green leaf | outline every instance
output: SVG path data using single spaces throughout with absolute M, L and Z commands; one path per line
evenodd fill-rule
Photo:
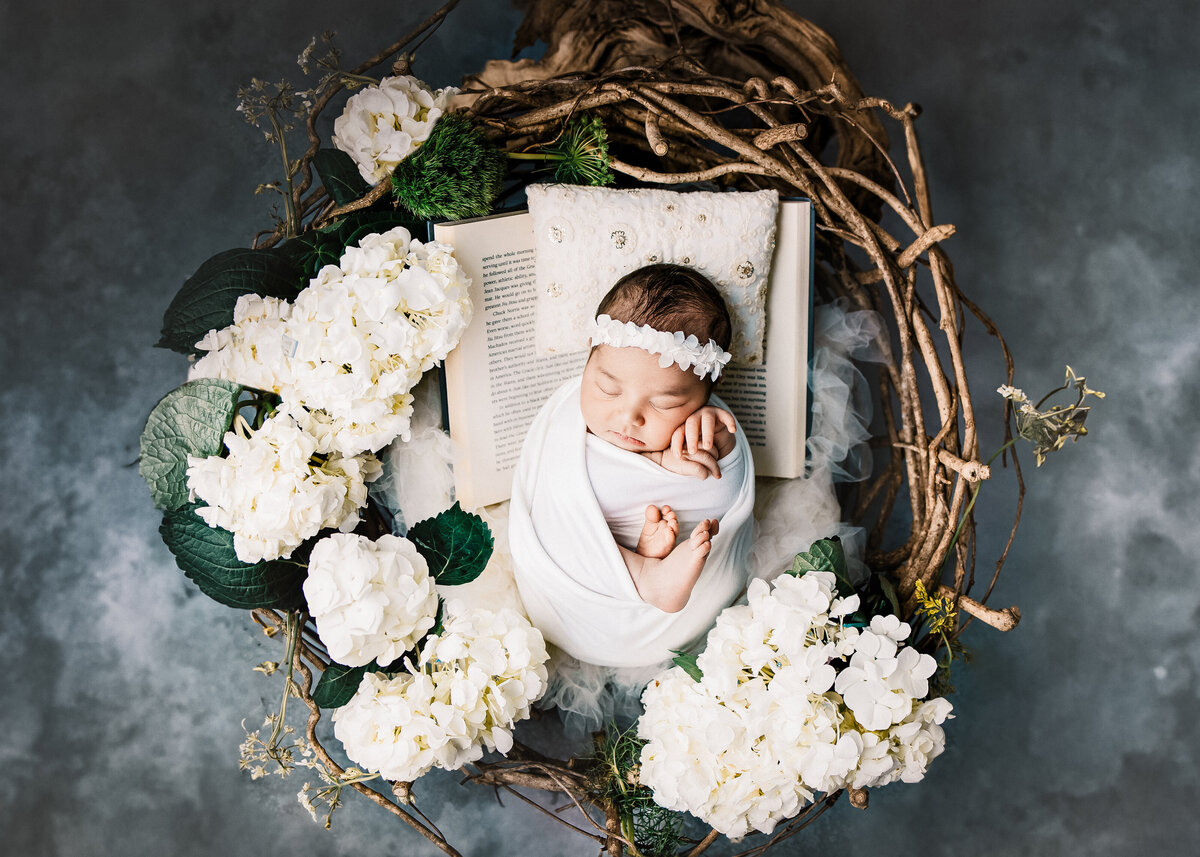
M 420 648 L 420 643 L 415 649 L 402 655 L 391 663 L 382 667 L 373 660 L 362 666 L 350 667 L 334 662 L 323 673 L 313 693 L 313 699 L 322 708 L 329 709 L 341 707 L 347 703 L 354 694 L 366 672 L 381 673 L 391 676 L 407 671 L 405 661 L 416 661 L 416 650 Z M 441 607 L 439 602 L 438 623 L 434 630 L 440 634 Z
M 368 666 L 349 667 L 336 663 L 331 663 L 323 672 L 312 694 L 313 700 L 321 709 L 334 709 L 343 706 L 352 698 L 368 669 Z
M 839 538 L 835 536 L 828 539 L 823 539 L 813 543 L 808 551 L 799 553 L 795 557 L 791 571 L 792 575 L 801 576 L 810 571 L 832 572 L 837 580 L 837 589 L 840 595 L 846 596 L 854 593 L 854 588 L 849 578 L 844 551 Z
M 896 588 L 890 579 L 885 575 L 881 573 L 875 573 L 875 577 L 882 592 L 892 609 L 893 614 L 899 617 L 903 617 Z
M 304 606 L 302 587 L 307 570 L 295 562 L 277 560 L 248 564 L 238 560 L 234 547 L 234 535 L 227 530 L 210 527 L 195 511 L 201 504 L 191 504 L 183 508 L 166 512 L 160 530 L 163 540 L 174 555 L 178 565 L 205 594 L 224 605 L 242 609 L 262 608 L 295 609 Z
M 336 663 L 331 663 L 323 672 L 312 694 L 313 701 L 322 709 L 334 709 L 345 705 L 354 695 L 369 667 L 375 666 L 373 661 L 371 664 L 357 667 L 349 667 Z
M 365 210 L 352 213 L 330 225 L 316 230 L 310 230 L 282 244 L 278 251 L 306 278 L 315 277 L 324 266 L 332 264 L 336 266 L 347 247 L 354 246 L 367 234 L 385 232 L 397 226 L 403 226 L 418 237 L 424 238 L 425 222 L 416 222 L 410 214 L 392 210 L 380 211 Z
M 217 379 L 200 379 L 185 383 L 163 397 L 150 413 L 140 439 L 139 473 L 148 484 L 156 507 L 162 509 L 176 509 L 188 502 L 186 474 L 188 456 L 207 457 L 222 452 L 222 440 L 237 410 L 237 402 L 243 388 L 231 382 Z
M 325 189 L 339 206 L 355 201 L 368 192 L 370 186 L 362 177 L 355 162 L 347 153 L 335 148 L 321 148 L 312 159 L 312 165 L 318 174 Z
M 195 345 L 209 330 L 222 328 L 231 324 L 237 299 L 243 295 L 250 294 L 289 299 L 294 297 L 303 285 L 304 278 L 288 258 L 276 251 L 238 248 L 219 253 L 204 262 L 183 285 L 164 313 L 162 334 L 157 346 L 188 354 L 196 353 Z
M 701 669 L 698 665 L 698 655 L 694 654 L 690 654 L 679 650 L 671 650 L 677 656 L 673 659 L 673 663 L 678 666 L 697 683 L 702 680 L 703 674 Z
M 475 579 L 483 570 L 491 556 L 494 541 L 489 529 L 480 517 L 462 510 L 457 501 L 453 507 L 432 518 L 414 524 L 408 531 L 407 538 L 412 541 L 429 565 L 430 572 L 438 583 L 446 585 L 463 584 Z

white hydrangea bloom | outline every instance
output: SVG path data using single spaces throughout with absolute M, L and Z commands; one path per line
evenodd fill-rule
M 945 750 L 945 734 L 940 725 L 951 716 L 952 705 L 945 698 L 936 698 L 923 703 L 904 721 L 891 731 L 890 735 L 894 754 L 898 763 L 899 780 L 909 783 L 918 782 L 923 778 L 930 762 Z
M 945 750 L 945 735 L 941 725 L 946 719 L 951 718 L 952 705 L 942 697 L 921 703 L 911 714 L 882 737 L 872 732 L 863 733 L 862 738 L 866 747 L 858 769 L 847 784 L 861 788 L 882 786 L 898 780 L 911 783 L 920 781 L 924 776 L 930 762 Z
M 542 634 L 515 610 L 464 609 L 449 601 L 442 634 L 428 639 L 413 670 L 391 678 L 368 672 L 352 700 L 333 714 L 334 732 L 353 762 L 392 780 L 411 782 L 433 767 L 454 769 L 481 757 L 485 748 L 508 752 L 512 746 L 512 727 L 529 716 L 530 706 L 545 691 L 547 654 Z
M 413 76 L 385 77 L 378 86 L 368 86 L 349 98 L 342 114 L 335 120 L 332 142 L 354 160 L 363 178 L 373 185 L 388 177 L 396 165 L 427 139 L 434 124 L 447 108 L 450 97 L 460 92 L 457 88 L 451 87 L 434 91 Z
M 355 415 L 357 420 L 333 416 L 322 410 L 310 410 L 300 407 L 285 405 L 307 432 L 318 441 L 318 452 L 325 453 L 334 452 L 344 456 L 356 455 L 364 451 L 376 452 L 399 437 L 407 443 L 414 409 L 414 397 L 410 392 L 374 401 L 370 407 L 360 407 Z
M 410 540 L 386 534 L 374 541 L 358 535 L 337 533 L 321 539 L 312 549 L 303 589 L 307 605 L 316 622 L 318 634 L 334 661 L 349 666 L 361 666 L 374 661 L 381 666 L 388 666 L 411 648 L 434 625 L 438 604 L 437 592 L 426 561 Z
M 398 227 L 387 232 L 365 236 L 358 247 L 347 248 L 338 266 L 326 266 L 295 299 L 287 329 L 294 344 L 292 395 L 310 409 L 327 413 L 331 448 L 346 454 L 360 450 L 376 451 L 397 436 L 408 440 L 413 398 L 410 392 L 424 372 L 443 359 L 457 344 L 472 315 L 467 279 L 446 245 L 412 240 L 407 230 Z
M 921 654 L 910 648 L 897 651 L 897 642 L 893 637 L 878 634 L 873 630 L 865 630 L 860 636 L 848 666 L 838 674 L 835 688 L 842 696 L 858 722 L 867 730 L 885 730 L 910 715 L 914 702 L 928 695 L 928 680 L 936 670 L 936 662 L 932 656 Z M 901 622 L 906 634 L 909 627 Z
M 364 236 L 357 247 L 347 248 L 338 265 L 326 265 L 292 303 L 250 294 L 238 299 L 232 325 L 206 334 L 196 348 L 208 352 L 193 365 L 188 378 L 217 377 L 280 395 L 285 409 L 318 441 L 317 452 L 346 457 L 379 450 L 397 438 L 408 441 L 414 401 L 411 391 L 425 372 L 444 359 L 458 343 L 472 316 L 469 283 L 447 245 L 413 240 L 407 230 L 400 228 Z
M 640 778 L 662 806 L 692 813 L 734 840 L 754 831 L 769 832 L 782 820 L 796 815 L 816 794 L 850 786 L 879 786 L 898 779 L 915 782 L 945 745 L 940 725 L 949 715 L 951 704 L 940 698 L 913 706 L 928 693 L 928 679 L 936 666 L 932 658 L 900 645 L 910 635 L 910 627 L 895 617 L 876 616 L 867 630 L 845 627 L 841 622 L 858 608 L 858 596 L 838 598 L 833 574 L 812 571 L 800 577 L 782 575 L 771 584 L 755 579 L 748 587 L 747 604 L 727 608 L 718 618 L 697 661 L 704 677 L 697 683 L 676 667 L 663 673 L 646 688 L 638 733 L 644 740 Z M 835 665 L 848 657 L 850 663 L 839 672 Z
M 233 531 L 236 554 L 241 561 L 249 563 L 289 556 L 296 547 L 323 528 L 353 529 L 359 521 L 358 510 L 366 503 L 366 484 L 380 475 L 381 465 L 373 455 L 342 457 L 332 453 L 323 461 L 314 459 L 318 444 L 288 413 L 279 411 L 266 420 L 257 432 L 227 432 L 224 441 L 228 456 L 188 457 L 187 481 L 192 500 L 199 498 L 209 505 L 196 511 L 209 525 Z
M 228 327 L 210 331 L 196 344 L 196 348 L 207 353 L 196 361 L 189 370 L 188 379 L 218 378 L 261 390 L 282 394 L 291 384 L 288 337 L 286 325 L 291 306 L 287 301 L 253 294 L 239 296 L 235 305 L 233 323 Z

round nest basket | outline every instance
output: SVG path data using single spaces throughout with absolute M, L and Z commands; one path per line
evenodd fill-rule
M 985 605 L 1012 541 L 1012 534 L 981 592 L 975 592 L 974 493 L 991 472 L 982 459 L 963 346 L 965 322 L 972 315 L 995 340 L 1012 377 L 1012 362 L 1000 334 L 984 313 L 960 290 L 942 243 L 956 228 L 936 221 L 916 126 L 920 108 L 864 96 L 833 40 L 816 26 L 769 0 L 526 0 L 516 50 L 541 42 L 547 47 L 541 60 L 494 61 L 465 81 L 462 109 L 495 145 L 512 154 L 553 145 L 575 116 L 599 116 L 608 134 L 610 165 L 619 186 L 683 186 L 747 190 L 772 189 L 811 200 L 816 224 L 816 300 L 879 312 L 887 321 L 891 353 L 873 374 L 876 421 L 873 476 L 841 493 L 843 516 L 867 531 L 865 564 L 891 577 L 904 617 L 914 612 L 919 588 L 952 598 L 961 618 L 944 638 L 927 637 L 917 645 L 927 651 L 954 640 L 975 619 L 1005 631 L 1017 625 L 1018 609 L 995 610 Z M 574 826 L 607 854 L 640 853 L 623 832 L 621 813 L 596 776 L 594 759 L 553 759 L 522 743 L 519 737 L 505 756 L 471 765 L 466 780 L 529 798 L 515 788 L 551 793 L 547 800 L 575 804 L 591 824 L 573 815 Z M 316 119 L 343 87 L 335 80 L 319 92 L 306 119 L 310 147 L 300 158 L 288 204 L 295 224 L 315 228 L 381 201 L 391 186 L 385 179 L 357 200 L 336 204 L 314 181 L 313 161 L 321 148 Z M 326 769 L 338 778 L 346 772 L 321 744 L 322 709 L 313 699 L 314 675 L 330 665 L 310 630 L 293 636 L 294 691 L 308 707 L 307 739 Z M 460 853 L 417 808 L 410 783 L 389 783 L 391 794 L 351 781 L 347 783 L 451 855 Z M 381 66 L 407 74 L 416 48 L 456 6 L 453 1 L 391 46 L 352 71 L 358 75 Z M 759 853 L 798 832 L 838 800 L 839 792 L 822 796 L 744 855 Z M 268 632 L 283 631 L 295 615 L 262 607 L 253 616 Z M 678 853 L 701 854 L 719 837 L 710 830 Z M 259 234 L 255 247 L 270 247 L 285 238 L 283 228 Z M 865 807 L 866 792 L 851 789 L 850 802 Z M 566 815 L 542 807 L 548 816 L 563 822 Z M 894 159 L 889 139 L 903 140 Z

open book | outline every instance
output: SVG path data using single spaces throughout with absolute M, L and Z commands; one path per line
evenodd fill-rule
M 473 282 L 470 291 L 476 314 L 458 346 L 446 359 L 443 372 L 450 434 L 455 446 L 454 474 L 456 497 L 464 508 L 476 508 L 510 498 L 512 477 L 526 432 L 541 406 L 562 383 L 582 372 L 588 350 L 540 356 L 534 349 L 535 316 L 534 239 L 530 214 L 524 211 L 434 225 L 432 239 L 453 245 L 456 259 Z M 765 360 L 760 366 L 727 365 L 715 390 L 737 417 L 752 448 L 757 475 L 791 477 L 803 474 L 807 417 L 813 233 L 811 205 L 807 200 L 782 200 L 768 289 Z

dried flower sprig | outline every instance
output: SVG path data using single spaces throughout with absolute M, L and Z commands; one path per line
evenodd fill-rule
M 297 737 L 292 743 L 287 742 L 296 732 L 292 726 L 286 725 L 278 714 L 270 712 L 265 719 L 262 728 L 271 727 L 270 736 L 264 741 L 260 736 L 261 729 L 246 732 L 246 739 L 239 747 L 239 769 L 250 773 L 252 780 L 257 780 L 275 773 L 283 779 L 298 766 L 307 766 L 305 760 L 314 753 L 303 737 Z
M 238 89 L 238 110 L 248 123 L 263 130 L 265 140 L 278 146 L 284 169 L 284 181 L 261 183 L 255 192 L 275 191 L 283 198 L 285 210 L 284 226 L 286 235 L 292 237 L 300 232 L 300 217 L 295 208 L 294 180 L 301 167 L 301 160 L 289 158 L 286 135 L 297 127 L 295 120 L 307 120 L 313 104 L 328 87 L 336 84 L 348 89 L 379 83 L 376 79 L 347 72 L 340 67 L 341 52 L 333 43 L 335 31 L 327 31 L 313 37 L 296 60 L 304 75 L 323 72 L 317 82 L 309 89 L 297 89 L 285 78 L 274 84 L 254 77 L 249 85 Z
M 285 209 L 285 227 L 288 237 L 299 233 L 299 220 L 293 204 L 293 180 L 300 167 L 300 161 L 289 159 L 286 141 L 286 133 L 295 129 L 294 119 L 305 119 L 312 105 L 309 91 L 297 90 L 285 78 L 274 85 L 254 77 L 249 86 L 238 88 L 238 110 L 247 122 L 263 130 L 266 141 L 278 145 L 284 168 L 284 188 L 275 181 L 260 185 L 256 192 L 273 189 L 283 197 Z M 268 123 L 269 129 L 262 126 L 264 120 Z
M 1084 424 L 1091 407 L 1083 404 L 1089 395 L 1101 399 L 1105 398 L 1105 393 L 1088 388 L 1085 377 L 1078 376 L 1068 364 L 1064 384 L 1046 394 L 1035 404 L 1031 404 L 1023 390 L 1002 384 L 996 391 L 1012 404 L 1015 410 L 1018 436 L 1035 444 L 1034 454 L 1037 466 L 1041 466 L 1048 453 L 1061 449 L 1068 439 L 1076 441 L 1088 433 Z M 1045 411 L 1040 410 L 1044 403 L 1053 396 L 1074 387 L 1077 395 L 1076 401 L 1069 405 L 1056 405 Z
M 352 90 L 362 86 L 379 84 L 378 79 L 346 71 L 341 65 L 341 51 L 334 43 L 337 31 L 329 30 L 313 36 L 309 43 L 297 58 L 297 64 L 304 75 L 310 76 L 318 72 L 324 72 L 309 92 L 313 94 L 320 93 L 333 82 L 337 82 L 347 89 Z
M 246 739 L 240 746 L 239 769 L 250 771 L 252 779 L 258 779 L 272 772 L 284 777 L 298 765 L 295 753 L 299 750 L 303 756 L 312 756 L 312 751 L 301 738 L 290 744 L 284 742 L 296 731 L 285 722 L 288 698 L 292 696 L 300 696 L 293 679 L 296 649 L 303 624 L 303 616 L 297 612 L 288 612 L 284 626 L 287 644 L 285 684 L 279 711 L 267 715 L 262 728 L 271 727 L 270 735 L 264 741 L 260 736 L 260 730 L 246 731 Z M 278 669 L 279 663 L 267 661 L 253 669 L 269 676 Z
M 1008 385 L 998 387 L 997 392 L 1015 406 L 1017 421 L 1017 435 L 1001 446 L 987 461 L 987 466 L 1022 438 L 1035 444 L 1034 453 L 1037 467 L 1041 466 L 1049 453 L 1061 449 L 1068 439 L 1076 441 L 1088 433 L 1084 424 L 1091 407 L 1084 404 L 1087 397 L 1105 398 L 1105 393 L 1088 388 L 1085 377 L 1076 375 L 1071 366 L 1067 365 L 1065 383 L 1046 394 L 1033 405 L 1021 389 Z M 972 485 L 972 494 L 961 516 L 950 544 L 951 549 L 956 544 L 967 519 L 970 515 L 979 496 L 980 488 L 979 483 Z M 1044 412 L 1039 410 L 1050 397 L 1073 387 L 1077 391 L 1077 401 L 1070 405 L 1057 405 Z
M 341 794 L 343 789 L 357 784 L 381 778 L 378 773 L 368 773 L 352 767 L 346 769 L 341 776 L 335 775 L 318 760 L 314 758 L 308 758 L 300 764 L 315 771 L 325 785 L 317 789 L 312 783 L 306 782 L 296 795 L 300 805 L 305 808 L 315 822 L 322 823 L 325 829 L 330 829 L 333 812 L 341 805 Z M 324 805 L 324 819 L 320 817 L 319 813 Z

